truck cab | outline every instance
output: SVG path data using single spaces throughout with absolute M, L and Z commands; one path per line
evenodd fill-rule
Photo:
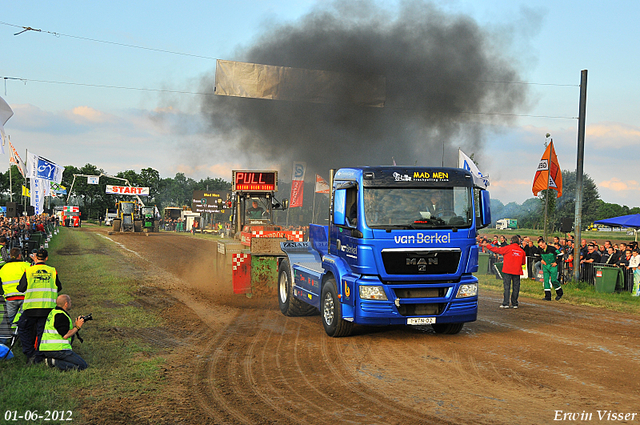
M 307 313 L 311 306 L 320 310 L 326 332 L 332 336 L 347 336 L 354 323 L 368 325 L 431 325 L 437 333 L 459 333 L 465 323 L 477 320 L 478 284 L 472 273 L 477 271 L 478 249 L 475 242 L 476 230 L 490 224 L 489 193 L 479 187 L 475 187 L 471 173 L 463 169 L 410 167 L 362 167 L 341 169 L 332 176 L 332 198 L 329 226 L 310 225 L 310 241 L 305 243 L 283 243 L 282 248 L 288 256 L 281 263 L 279 271 L 279 301 L 283 314 Z

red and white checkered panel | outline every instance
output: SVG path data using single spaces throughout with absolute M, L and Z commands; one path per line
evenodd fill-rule
M 235 271 L 246 261 L 249 256 L 249 254 L 243 253 L 233 253 L 232 256 L 232 269 Z
M 297 242 L 303 242 L 304 240 L 304 232 L 302 231 L 290 231 L 286 236 L 288 240 L 294 241 Z
M 250 254 L 242 253 L 232 253 L 232 277 L 234 294 L 245 294 L 251 292 L 251 258 Z

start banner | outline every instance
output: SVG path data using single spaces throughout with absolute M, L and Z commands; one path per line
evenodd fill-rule
M 136 187 L 122 186 L 106 185 L 106 194 L 128 195 L 149 196 L 150 191 L 150 187 Z

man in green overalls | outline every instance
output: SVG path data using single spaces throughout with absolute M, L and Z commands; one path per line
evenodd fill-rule
M 542 266 L 544 281 L 544 287 L 545 295 L 544 300 L 551 301 L 551 286 L 552 284 L 556 292 L 555 300 L 560 300 L 564 294 L 560 283 L 558 280 L 557 256 L 559 253 L 556 248 L 546 243 L 543 239 L 539 239 L 538 244 L 542 259 Z

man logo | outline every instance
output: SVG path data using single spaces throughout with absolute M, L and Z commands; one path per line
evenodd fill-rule
M 417 266 L 417 271 L 425 273 L 427 272 L 427 265 L 437 265 L 438 261 L 437 257 L 430 257 L 426 258 L 406 258 L 406 266 Z

